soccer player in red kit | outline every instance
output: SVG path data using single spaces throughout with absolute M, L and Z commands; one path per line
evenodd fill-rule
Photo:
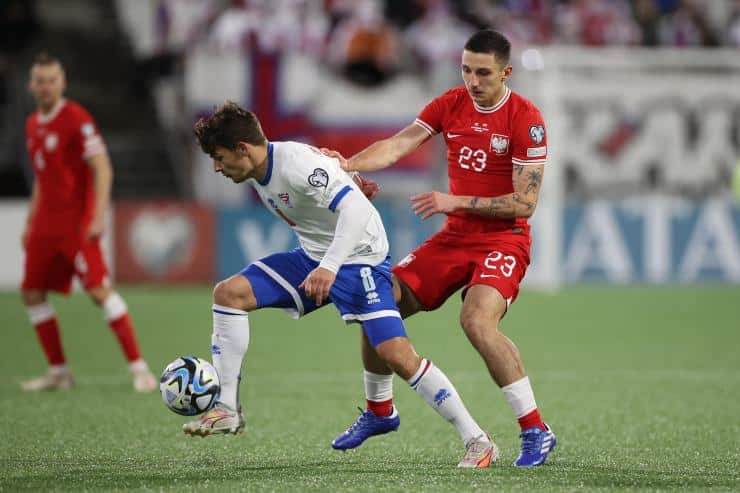
M 49 290 L 70 294 L 73 276 L 77 276 L 94 302 L 100 306 L 128 361 L 135 390 L 143 392 L 156 390 L 157 382 L 140 354 L 133 326 L 124 300 L 110 285 L 107 268 L 101 252 L 100 239 L 105 227 L 105 213 L 109 203 L 112 175 L 112 169 L 104 143 L 90 114 L 78 104 L 63 97 L 66 84 L 64 71 L 60 61 L 43 53 L 37 57 L 31 68 L 29 88 L 37 104 L 37 110 L 26 121 L 26 143 L 35 178 L 26 228 L 22 240 L 26 253 L 22 297 L 49 365 L 48 372 L 42 376 L 22 383 L 23 390 L 32 391 L 67 389 L 73 386 L 73 377 L 67 366 L 60 338 L 59 326 L 54 309 L 46 297 Z
M 434 310 L 461 287 L 464 300 L 460 319 L 467 337 L 483 358 L 491 376 L 502 390 L 521 426 L 521 451 L 514 466 L 537 466 L 543 464 L 556 443 L 556 437 L 542 420 L 517 347 L 499 329 L 500 320 L 516 297 L 530 259 L 530 229 L 527 219 L 535 212 L 547 154 L 545 126 L 539 110 L 528 100 L 510 90 L 505 83 L 511 74 L 509 41 L 497 31 L 483 30 L 474 34 L 465 45 L 461 64 L 464 86 L 453 88 L 430 102 L 413 123 L 388 139 L 378 141 L 346 161 L 337 152 L 326 152 L 341 159 L 343 169 L 364 172 L 386 168 L 437 134 L 441 134 L 446 141 L 450 193 L 432 191 L 412 196 L 412 208 L 423 220 L 440 213 L 447 216 L 445 226 L 394 267 L 394 292 L 403 318 L 422 310 Z M 363 339 L 362 348 L 368 409 L 337 441 L 352 449 L 371 436 L 383 433 L 384 419 L 392 414 L 392 375 L 374 353 L 367 340 Z

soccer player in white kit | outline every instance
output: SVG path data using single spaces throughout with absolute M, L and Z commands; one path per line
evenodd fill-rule
M 260 308 L 281 307 L 298 317 L 332 302 L 347 323 L 359 323 L 379 356 L 437 412 L 456 427 L 467 450 L 458 467 L 486 467 L 496 459 L 498 451 L 494 443 L 470 415 L 453 385 L 440 369 L 416 353 L 407 336 L 392 293 L 388 239 L 379 214 L 348 174 L 340 168 L 338 160 L 325 156 L 313 147 L 298 142 L 268 142 L 255 115 L 232 102 L 227 102 L 210 117 L 196 122 L 195 133 L 203 150 L 213 158 L 214 170 L 237 183 L 248 181 L 255 189 L 266 206 L 293 229 L 299 240 L 300 248 L 271 255 L 254 262 L 241 271 L 216 285 L 213 296 L 212 359 L 221 381 L 221 395 L 216 405 L 199 419 L 183 425 L 185 434 L 205 436 L 216 433 L 238 433 L 244 430 L 244 419 L 238 393 L 242 362 L 249 343 L 249 312 Z M 379 425 L 385 431 L 394 431 L 398 426 L 397 415 L 395 427 L 389 427 L 387 417 Z

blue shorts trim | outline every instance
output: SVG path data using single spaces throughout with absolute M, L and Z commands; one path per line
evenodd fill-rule
M 393 294 L 389 258 L 377 265 L 357 264 L 344 264 L 339 270 L 326 302 L 334 304 L 345 321 L 364 323 L 376 319 L 388 319 L 400 321 L 400 314 L 393 298 Z M 305 278 L 319 263 L 312 259 L 301 249 L 297 248 L 292 251 L 274 254 L 263 258 L 251 264 L 240 272 L 250 281 L 259 308 L 275 307 L 286 309 L 295 319 L 319 308 L 314 300 L 306 296 L 305 291 L 298 288 Z

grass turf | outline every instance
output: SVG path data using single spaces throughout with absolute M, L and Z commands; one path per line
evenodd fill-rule
M 740 287 L 633 288 L 577 287 L 553 295 L 526 291 L 506 318 L 502 329 L 517 342 L 532 380 L 540 408 L 558 436 L 559 445 L 546 466 L 527 471 L 509 466 L 518 452 L 518 428 L 502 396 L 490 380 L 477 353 L 469 345 L 458 325 L 459 299 L 453 299 L 438 312 L 417 315 L 408 321 L 409 333 L 418 351 L 431 359 L 448 374 L 477 420 L 494 435 L 503 453 L 500 462 L 488 470 L 460 470 L 454 467 L 464 452 L 456 432 L 421 401 L 399 378 L 395 380 L 395 400 L 403 417 L 399 432 L 370 440 L 358 450 L 342 453 L 331 450 L 330 441 L 356 418 L 355 405 L 364 405 L 357 328 L 343 326 L 332 307 L 295 322 L 276 309 L 251 315 L 252 335 L 242 383 L 242 398 L 247 416 L 247 433 L 238 437 L 187 438 L 179 432 L 183 419 L 165 409 L 158 395 L 135 395 L 117 345 L 97 312 L 83 295 L 53 299 L 59 315 L 68 359 L 79 383 L 75 391 L 52 394 L 21 394 L 18 382 L 43 371 L 43 359 L 16 293 L 0 293 L 4 335 L 0 372 L 4 391 L 0 396 L 0 421 L 4 438 L 0 453 L 0 491 L 38 490 L 301 491 L 529 491 L 740 490 L 740 419 L 740 358 Z M 143 352 L 156 373 L 179 354 L 210 355 L 210 288 L 130 288 L 122 290 L 136 323 Z

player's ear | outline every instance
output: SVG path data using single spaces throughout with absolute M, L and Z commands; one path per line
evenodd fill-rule
M 502 82 L 506 82 L 510 77 L 512 73 L 513 68 L 511 64 L 507 64 L 503 69 Z
M 248 143 L 243 141 L 239 141 L 241 142 L 238 142 L 235 149 L 236 153 L 242 156 L 245 156 L 250 155 L 251 149 L 251 145 Z

